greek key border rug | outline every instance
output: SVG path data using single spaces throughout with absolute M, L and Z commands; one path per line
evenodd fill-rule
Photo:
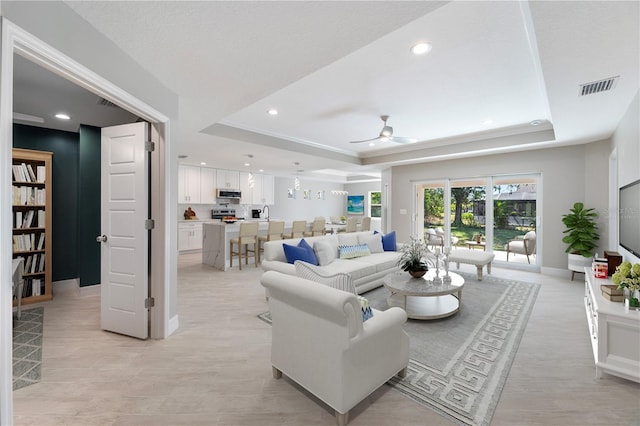
M 476 281 L 475 275 L 460 273 L 465 279 L 460 312 L 452 317 L 431 321 L 408 320 L 404 328 L 410 336 L 411 344 L 410 360 L 407 375 L 404 379 L 394 376 L 387 384 L 419 403 L 460 425 L 485 426 L 490 424 L 538 293 L 541 284 L 528 283 L 485 276 L 482 282 Z M 374 308 L 385 311 L 388 291 L 382 287 L 363 294 Z M 272 320 L 268 311 L 258 315 L 260 319 L 270 324 Z
M 39 307 L 31 309 L 22 309 L 20 321 L 14 314 L 13 323 L 13 391 L 41 381 L 41 376 L 43 328 L 44 307 Z

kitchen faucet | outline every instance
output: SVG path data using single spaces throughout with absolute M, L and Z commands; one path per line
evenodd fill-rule
M 263 214 L 264 213 L 267 220 L 268 222 L 269 220 L 269 206 L 267 205 L 265 205 L 262 210 Z

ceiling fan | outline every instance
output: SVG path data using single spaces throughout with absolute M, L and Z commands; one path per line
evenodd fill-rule
M 403 144 L 414 143 L 418 140 L 417 139 L 397 136 L 393 136 L 393 128 L 387 125 L 388 115 L 382 115 L 380 117 L 384 124 L 383 128 L 380 132 L 378 137 L 371 139 L 356 141 L 350 141 L 350 143 L 357 143 L 372 142 L 377 140 L 384 141 L 389 141 Z

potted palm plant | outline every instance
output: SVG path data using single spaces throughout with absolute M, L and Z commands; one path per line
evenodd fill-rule
M 566 228 L 563 232 L 565 235 L 561 240 L 568 245 L 565 251 L 568 255 L 568 267 L 572 272 L 572 280 L 575 272 L 583 272 L 585 267 L 589 267 L 593 259 L 593 251 L 597 246 L 597 242 L 599 239 L 598 228 L 596 220 L 598 215 L 593 208 L 585 208 L 583 203 L 576 202 L 568 214 L 563 215 L 562 221 Z
M 398 265 L 401 269 L 410 273 L 415 278 L 419 278 L 425 275 L 429 268 L 428 269 L 427 255 L 429 251 L 426 244 L 423 240 L 411 235 L 409 244 L 405 244 L 400 248 L 401 256 L 398 261 Z

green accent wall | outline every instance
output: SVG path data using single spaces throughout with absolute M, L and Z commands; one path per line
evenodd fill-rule
M 14 124 L 13 129 L 13 147 L 27 149 L 53 152 L 52 189 L 53 206 L 52 227 L 52 280 L 55 281 L 78 278 L 77 268 L 78 250 L 77 244 L 78 200 L 78 134 L 74 133 L 29 126 Z
M 81 287 L 100 284 L 101 248 L 94 238 L 101 233 L 100 215 L 101 203 L 101 178 L 100 174 L 101 160 L 100 144 L 101 140 L 101 129 L 91 126 L 81 125 L 78 133 L 14 124 L 13 129 L 13 147 L 53 152 L 52 219 L 52 280 L 57 281 L 78 278 Z
M 78 202 L 81 207 L 80 217 L 78 219 L 78 275 L 80 279 L 80 287 L 99 284 L 101 279 L 101 245 L 96 242 L 96 236 L 101 235 L 101 129 L 91 126 L 81 125 L 79 132 L 79 169 Z

